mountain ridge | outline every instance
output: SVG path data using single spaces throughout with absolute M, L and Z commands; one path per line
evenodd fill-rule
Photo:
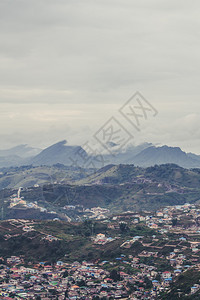
M 3 167 L 30 165 L 38 166 L 43 165 L 51 166 L 58 163 L 67 166 L 75 166 L 84 168 L 83 163 L 84 161 L 88 162 L 90 160 L 96 160 L 96 165 L 97 169 L 102 167 L 102 165 L 95 156 L 92 156 L 88 153 L 79 145 L 68 145 L 66 140 L 63 140 L 48 147 L 42 150 L 40 149 L 28 147 L 27 145 L 20 145 L 7 150 L 0 150 L 0 168 Z M 169 163 L 174 163 L 185 168 L 200 168 L 200 156 L 193 153 L 187 153 L 182 151 L 180 147 L 171 147 L 166 145 L 160 146 L 156 146 L 151 143 L 145 143 L 135 146 L 128 146 L 123 151 L 119 151 L 117 144 L 112 143 L 108 145 L 113 151 L 113 155 L 109 154 L 102 154 L 105 164 L 132 164 L 143 167 L 147 167 Z M 34 151 L 38 153 L 35 155 L 29 155 L 34 153 Z

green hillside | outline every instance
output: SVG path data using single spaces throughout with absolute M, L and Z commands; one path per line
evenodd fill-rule
M 74 180 L 78 180 L 86 176 L 92 172 L 92 170 L 84 170 L 84 171 L 79 168 L 67 167 L 63 165 L 58 164 L 53 166 L 41 166 L 35 167 L 31 165 L 29 166 L 5 168 L 0 169 L 0 190 L 4 188 L 14 188 L 25 187 L 23 188 L 30 187 L 36 185 L 43 185 L 49 183 L 51 184 L 55 182 L 73 182 Z
M 64 214 L 68 214 L 72 219 L 76 220 L 76 212 L 68 212 L 63 208 L 67 205 L 76 206 L 80 206 L 84 209 L 98 206 L 109 209 L 111 213 L 126 211 L 154 210 L 160 207 L 171 205 L 179 205 L 187 202 L 194 203 L 199 203 L 200 199 L 200 173 L 199 169 L 193 169 L 189 170 L 170 164 L 147 168 L 139 168 L 132 165 L 121 165 L 117 166 L 113 165 L 106 166 L 90 176 L 83 178 L 87 174 L 83 174 L 79 170 L 61 166 L 45 167 L 27 167 L 23 170 L 11 170 L 2 176 L 2 180 L 6 178 L 12 178 L 12 182 L 7 186 L 13 188 L 0 190 L 0 208 L 4 207 L 4 214 L 5 218 L 11 218 L 16 214 L 19 218 L 30 217 L 30 213 L 18 210 L 13 213 L 13 209 L 9 209 L 10 197 L 12 194 L 17 192 L 17 187 L 20 186 L 24 187 L 20 195 L 29 203 L 37 202 L 39 206 L 57 213 L 62 220 Z M 26 187 L 25 181 L 30 183 L 31 178 L 37 179 L 38 186 L 32 187 Z M 35 218 L 49 218 L 40 215 Z M 84 212 L 77 215 L 82 218 Z
M 107 224 L 100 222 L 96 222 L 86 221 L 82 223 L 72 223 L 53 221 L 31 221 L 28 225 L 33 227 L 34 231 L 25 233 L 23 230 L 23 220 L 16 223 L 13 220 L 0 222 L 0 256 L 5 257 L 9 257 L 13 255 L 19 256 L 22 255 L 26 261 L 34 262 L 43 261 L 54 262 L 59 259 L 66 261 L 75 261 L 103 259 L 113 259 L 122 253 L 127 254 L 135 254 L 142 249 L 137 242 L 131 249 L 121 248 L 120 245 L 129 238 L 135 235 L 139 234 L 147 237 L 157 233 L 143 225 L 137 226 L 130 225 L 128 232 L 121 229 L 110 229 Z M 102 246 L 94 244 L 91 237 L 99 233 L 102 233 L 114 238 L 113 241 Z M 55 240 L 51 241 L 47 240 L 50 234 Z M 10 238 L 6 237 L 9 232 Z
M 76 183 L 81 185 L 84 184 L 104 183 L 113 184 L 119 184 L 136 181 L 142 178 L 151 180 L 155 182 L 163 183 L 163 182 L 192 188 L 196 187 L 200 187 L 200 169 L 185 169 L 174 164 L 165 164 L 161 165 L 155 165 L 154 167 L 150 167 L 146 168 L 136 167 L 133 165 L 109 165 L 99 170 L 94 174 L 80 180 L 76 181 Z

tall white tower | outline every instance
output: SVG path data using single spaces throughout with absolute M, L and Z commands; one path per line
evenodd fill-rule
M 20 194 L 22 189 L 22 187 L 19 187 L 18 192 L 18 198 L 20 198 Z

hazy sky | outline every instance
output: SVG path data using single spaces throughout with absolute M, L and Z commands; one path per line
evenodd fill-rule
M 155 118 L 150 118 L 143 124 L 141 132 L 134 134 L 136 144 L 144 141 L 181 147 L 186 151 L 192 151 L 200 154 L 200 51 L 200 0 L 139 0 L 28 0 L 0 0 L 0 131 L 1 149 L 26 142 L 33 146 L 44 147 L 65 138 L 72 144 L 84 143 L 112 116 L 118 118 L 128 130 L 132 130 L 128 123 L 120 117 L 118 110 L 136 91 L 140 91 L 159 112 Z

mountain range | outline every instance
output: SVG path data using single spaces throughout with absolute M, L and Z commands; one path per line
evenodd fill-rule
M 22 144 L 12 148 L 4 150 L 0 150 L 0 157 L 15 156 L 19 156 L 17 157 L 24 158 L 34 156 L 38 154 L 42 151 L 42 149 L 30 147 L 26 144 Z
M 68 166 L 84 167 L 82 161 L 96 160 L 96 167 L 101 169 L 102 165 L 95 156 L 90 155 L 80 146 L 68 145 L 66 139 L 43 149 L 29 147 L 28 145 L 20 145 L 7 150 L 0 150 L 0 168 L 6 167 L 27 165 L 40 166 L 42 165 L 51 166 L 59 163 Z M 133 164 L 137 166 L 147 167 L 157 165 L 169 163 L 173 163 L 185 168 L 200 168 L 200 156 L 192 153 L 187 153 L 183 151 L 178 147 L 160 146 L 156 146 L 150 143 L 144 143 L 137 146 L 130 145 L 121 152 L 115 143 L 109 143 L 108 147 L 112 150 L 112 154 L 104 154 L 104 165 L 109 164 Z

